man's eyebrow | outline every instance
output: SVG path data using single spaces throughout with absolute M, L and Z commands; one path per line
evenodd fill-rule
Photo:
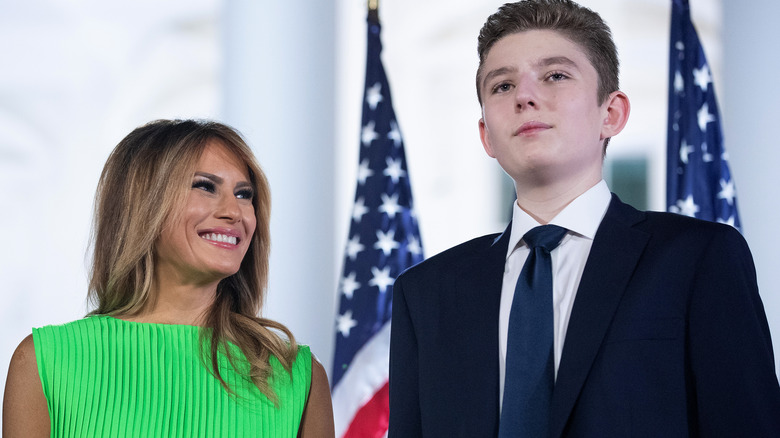
M 536 62 L 536 67 L 547 67 L 555 65 L 561 65 L 579 69 L 579 67 L 576 62 L 565 56 L 553 56 L 551 57 L 543 58 Z M 505 66 L 492 70 L 486 74 L 482 82 L 482 87 L 485 87 L 489 81 L 496 77 L 504 74 L 516 72 L 518 68 L 509 66 Z
M 518 68 L 506 66 L 492 70 L 486 74 L 482 82 L 482 87 L 485 87 L 487 83 L 495 77 L 498 76 L 509 73 L 516 72 Z
M 548 67 L 552 65 L 563 65 L 576 68 L 579 68 L 577 64 L 569 58 L 565 56 L 555 56 L 553 57 L 543 58 L 537 62 L 537 65 L 541 67 Z

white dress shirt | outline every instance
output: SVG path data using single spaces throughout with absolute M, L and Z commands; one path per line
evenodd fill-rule
M 605 214 L 611 200 L 611 194 L 605 182 L 601 181 L 574 200 L 549 222 L 568 230 L 558 247 L 551 252 L 553 281 L 554 333 L 554 360 L 556 377 L 559 366 L 568 324 L 577 289 L 597 230 Z M 500 405 L 502 404 L 506 369 L 506 357 L 509 317 L 517 279 L 529 253 L 529 248 L 522 239 L 526 232 L 540 224 L 518 206 L 516 201 L 513 208 L 513 218 L 502 286 L 499 320 L 499 334 Z

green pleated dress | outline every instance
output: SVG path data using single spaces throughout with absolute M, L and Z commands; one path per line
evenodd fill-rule
M 271 384 L 279 401 L 276 405 L 258 390 L 254 384 L 234 371 L 223 354 L 219 357 L 222 376 L 236 394 L 232 396 L 208 370 L 201 359 L 198 326 L 128 322 L 108 316 L 93 316 L 66 324 L 32 329 L 39 374 L 48 406 L 53 437 L 296 437 L 311 383 L 311 354 L 308 347 L 301 345 L 290 375 L 273 356 L 270 361 L 273 371 Z M 248 364 L 239 349 L 231 344 L 232 351 L 242 364 Z

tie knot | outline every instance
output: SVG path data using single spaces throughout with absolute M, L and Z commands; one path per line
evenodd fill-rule
M 529 230 L 523 237 L 523 241 L 531 248 L 543 247 L 548 253 L 556 248 L 567 231 L 565 228 L 554 225 L 542 225 Z

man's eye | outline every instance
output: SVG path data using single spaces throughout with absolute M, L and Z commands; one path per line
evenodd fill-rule
M 497 85 L 496 85 L 493 90 L 494 93 L 502 93 L 510 90 L 511 88 L 511 84 L 507 83 L 501 83 Z
M 560 81 L 566 79 L 567 77 L 569 77 L 562 73 L 553 73 L 548 76 L 548 78 L 551 80 L 555 82 L 556 81 Z
M 197 189 L 199 189 L 210 193 L 214 193 L 215 191 L 215 186 L 211 181 L 203 180 L 197 180 L 192 183 L 192 188 Z

